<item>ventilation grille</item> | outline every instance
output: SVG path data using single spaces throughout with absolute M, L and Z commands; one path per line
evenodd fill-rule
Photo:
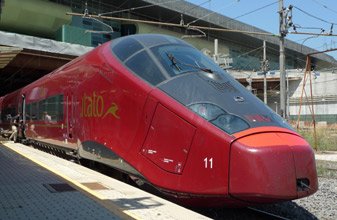
M 238 91 L 229 81 L 222 83 L 211 80 L 208 80 L 209 83 L 216 89 L 222 92 L 230 92 L 235 93 L 233 92 L 238 92 Z

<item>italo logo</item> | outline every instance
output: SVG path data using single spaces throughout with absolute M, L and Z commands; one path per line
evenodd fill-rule
M 82 101 L 81 112 L 80 116 L 83 117 L 104 118 L 110 115 L 118 119 L 121 118 L 117 115 L 118 107 L 116 103 L 111 103 L 108 108 L 105 107 L 105 103 L 104 99 L 101 95 L 97 95 L 94 91 L 91 95 L 86 95 L 85 92 L 82 97 Z

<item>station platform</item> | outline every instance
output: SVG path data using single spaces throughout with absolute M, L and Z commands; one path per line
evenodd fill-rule
M 82 219 L 154 219 L 158 220 L 165 219 L 208 219 L 206 217 L 134 187 L 72 162 L 21 144 L 10 142 L 0 143 L 0 219 Z
M 337 151 L 326 151 L 324 152 L 320 152 L 320 153 L 315 155 L 315 159 L 318 160 L 324 161 L 337 162 Z

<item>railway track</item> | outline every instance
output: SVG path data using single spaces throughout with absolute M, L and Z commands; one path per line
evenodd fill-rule
M 337 168 L 327 168 L 327 170 L 332 171 L 337 171 Z
M 219 208 L 213 209 L 215 208 L 203 209 L 194 209 L 192 210 L 208 217 L 212 219 L 219 220 L 223 219 L 234 220 L 238 219 L 243 220 L 252 220 L 250 219 L 267 220 L 273 219 L 280 220 L 287 220 L 292 219 L 282 216 L 283 215 L 273 213 L 274 209 L 267 209 L 273 211 L 268 211 L 262 210 L 264 206 L 262 206 L 262 209 L 254 207 L 238 208 Z
M 286 220 L 290 220 L 289 218 L 283 217 L 279 215 L 274 214 L 266 211 L 260 210 L 256 208 L 251 207 L 247 207 L 247 209 L 254 213 L 256 213 L 257 217 L 260 217 L 257 219 L 273 219 Z

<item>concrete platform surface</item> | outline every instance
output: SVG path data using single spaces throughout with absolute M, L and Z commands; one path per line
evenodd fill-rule
M 337 162 L 337 152 L 335 151 L 324 151 L 326 152 L 322 152 L 315 154 L 315 159 L 318 160 L 328 161 Z
M 69 185 L 61 178 L 52 173 L 0 144 L 0 220 L 53 219 L 121 219 L 121 218 L 97 202 Z M 52 187 L 58 186 L 57 191 Z
M 7 218 L 2 213 L 8 213 L 12 216 L 26 216 L 21 219 L 137 219 L 208 219 L 208 218 L 185 208 L 119 181 L 82 166 L 27 146 L 11 142 L 0 145 L 0 155 L 1 159 L 0 168 L 1 175 L 0 184 L 0 219 L 19 219 L 21 218 Z M 50 193 L 50 183 L 54 184 L 59 183 L 67 183 L 75 189 L 75 191 L 64 192 L 60 193 Z M 47 218 L 45 214 L 37 214 L 40 218 L 36 218 L 30 211 L 33 206 L 36 209 L 44 211 L 48 214 Z M 35 163 L 29 163 L 27 158 Z M 3 158 L 11 158 L 4 161 Z

